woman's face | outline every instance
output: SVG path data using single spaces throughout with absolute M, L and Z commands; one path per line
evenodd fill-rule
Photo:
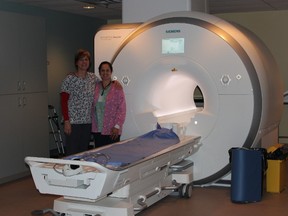
M 101 78 L 103 81 L 106 80 L 111 80 L 112 72 L 108 64 L 103 64 L 101 67 L 100 72 L 99 70 L 99 74 Z
M 90 63 L 89 58 L 86 56 L 84 56 L 80 58 L 79 59 L 77 62 L 78 70 L 85 71 L 87 71 L 89 67 Z

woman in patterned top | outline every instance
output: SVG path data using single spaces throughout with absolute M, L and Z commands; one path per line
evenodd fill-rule
M 75 56 L 74 62 L 76 69 L 76 71 L 67 75 L 65 79 L 63 80 L 61 88 L 61 101 L 62 113 L 64 120 L 64 127 L 66 150 L 66 155 L 76 154 L 77 153 L 88 150 L 89 145 L 91 138 L 91 111 L 95 88 L 95 86 L 99 79 L 94 73 L 88 71 L 90 67 L 91 63 L 90 58 L 90 53 L 85 50 L 79 50 Z
M 94 134 L 95 147 L 98 147 L 113 143 L 120 141 L 120 138 L 122 130 L 126 115 L 126 103 L 123 88 L 119 88 L 115 82 L 111 78 L 113 70 L 112 63 L 105 61 L 99 65 L 99 74 L 102 81 L 96 84 L 93 104 L 92 119 L 92 131 Z

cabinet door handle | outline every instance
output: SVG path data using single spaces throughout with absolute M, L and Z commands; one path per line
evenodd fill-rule
M 21 82 L 19 80 L 17 83 L 17 91 L 20 91 L 21 89 Z
M 20 97 L 18 97 L 18 107 L 21 107 L 22 105 L 22 98 Z
M 28 98 L 24 97 L 22 99 L 22 105 L 24 108 L 27 104 L 27 99 Z
M 18 97 L 18 107 L 25 107 L 27 104 L 27 98 L 25 97 Z
M 24 80 L 22 83 L 22 90 L 25 91 L 26 89 L 26 82 Z

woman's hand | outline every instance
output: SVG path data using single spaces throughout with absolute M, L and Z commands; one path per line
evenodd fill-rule
M 119 129 L 118 129 L 114 127 L 111 129 L 111 135 L 110 135 L 112 140 L 114 140 L 118 138 L 119 134 Z
M 64 124 L 64 133 L 67 133 L 65 134 L 70 135 L 72 131 L 72 130 L 71 126 L 70 121 L 65 121 Z

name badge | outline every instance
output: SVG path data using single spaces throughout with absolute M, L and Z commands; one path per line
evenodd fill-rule
M 99 95 L 98 102 L 103 102 L 104 101 L 104 97 L 101 95 Z

